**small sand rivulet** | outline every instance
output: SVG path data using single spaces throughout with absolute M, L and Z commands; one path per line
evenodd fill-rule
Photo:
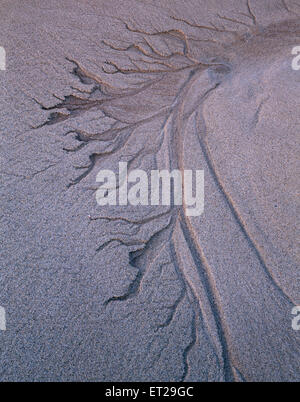
M 189 1 L 183 6 L 181 1 L 137 1 L 128 8 L 123 1 L 114 5 L 104 2 L 101 10 L 89 0 L 88 5 L 104 24 L 111 24 L 110 32 L 98 26 L 101 39 L 97 44 L 102 70 L 83 55 L 85 48 L 66 54 L 73 81 L 72 89 L 49 106 L 37 99 L 48 117 L 34 127 L 33 132 L 59 132 L 68 163 L 77 167 L 67 170 L 65 191 L 73 204 L 88 211 L 88 223 L 79 237 L 88 237 L 101 230 L 101 236 L 94 238 L 94 253 L 106 263 L 92 277 L 106 296 L 98 307 L 103 317 L 101 328 L 107 341 L 103 352 L 108 363 L 99 363 L 106 379 L 113 380 L 220 381 L 299 380 L 299 333 L 292 328 L 292 308 L 299 303 L 299 258 L 295 245 L 298 178 L 296 174 L 299 149 L 297 134 L 300 126 L 299 101 L 300 72 L 292 68 L 292 49 L 300 43 L 300 3 L 284 1 L 224 1 L 219 2 Z M 204 170 L 205 194 L 204 213 L 200 216 L 188 216 L 185 205 L 116 205 L 98 206 L 95 199 L 96 177 L 100 170 L 110 169 L 118 174 L 119 162 L 126 162 L 129 170 Z M 110 273 L 110 263 L 125 266 L 125 272 Z M 88 360 L 83 360 L 83 366 L 89 366 Z M 83 22 L 82 32 L 88 31 Z

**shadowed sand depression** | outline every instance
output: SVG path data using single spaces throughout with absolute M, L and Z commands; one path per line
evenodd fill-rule
M 291 328 L 292 307 L 299 304 L 299 255 L 296 248 L 296 231 L 299 141 L 296 135 L 300 125 L 299 96 L 300 73 L 291 68 L 291 49 L 300 43 L 300 4 L 284 1 L 224 1 L 192 1 L 184 7 L 180 1 L 65 2 L 63 6 L 52 0 L 47 8 L 32 0 L 20 11 L 10 2 L 5 5 L 7 20 L 22 21 L 20 26 L 7 27 L 6 52 L 20 40 L 28 45 L 28 53 L 17 52 L 4 76 L 3 116 L 5 160 L 2 171 L 5 182 L 4 203 L 8 211 L 4 221 L 4 252 L 1 257 L 3 269 L 0 304 L 7 308 L 7 331 L 1 334 L 4 343 L 0 353 L 3 380 L 242 381 L 299 381 L 299 333 Z M 113 206 L 100 208 L 95 201 L 96 176 L 100 169 L 118 170 L 119 161 L 128 162 L 128 169 L 203 169 L 205 173 L 205 208 L 201 217 L 188 217 L 184 206 Z M 32 12 L 37 29 L 31 28 Z

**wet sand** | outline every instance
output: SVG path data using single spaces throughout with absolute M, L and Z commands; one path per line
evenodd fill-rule
M 6 71 L 0 71 L 0 98 L 2 239 L 0 258 L 0 305 L 6 310 L 6 331 L 0 331 L 0 381 L 300 381 L 300 333 L 292 329 L 292 308 L 300 303 L 299 251 L 296 240 L 299 178 L 299 94 L 300 72 L 292 69 L 292 48 L 300 44 L 300 2 L 287 0 L 217 1 L 137 1 L 28 1 L 22 6 L 11 0 L 1 4 L 0 20 L 1 26 L 0 42 L 7 54 Z M 95 198 L 97 173 L 102 169 L 110 169 L 117 173 L 119 161 L 127 162 L 130 169 L 205 170 L 205 212 L 199 217 L 188 216 L 185 206 L 98 206 Z

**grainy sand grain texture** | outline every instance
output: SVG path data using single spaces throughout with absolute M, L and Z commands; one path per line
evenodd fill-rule
M 177 0 L 141 1 L 59 0 L 1 0 L 0 19 L 0 45 L 6 50 L 6 70 L 0 72 L 1 194 L 0 304 L 6 311 L 6 331 L 0 331 L 0 381 L 300 381 L 300 332 L 292 329 L 292 307 L 300 304 L 299 250 L 296 239 L 299 210 L 299 182 L 300 72 L 292 69 L 292 48 L 300 45 L 300 2 L 285 0 L 192 0 L 184 2 Z M 205 212 L 199 217 L 188 217 L 185 206 L 99 206 L 96 202 L 96 176 L 101 168 L 117 172 L 119 161 L 128 162 L 129 169 L 182 169 L 205 170 Z

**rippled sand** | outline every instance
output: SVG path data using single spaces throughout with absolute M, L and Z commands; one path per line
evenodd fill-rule
M 0 331 L 0 381 L 34 381 L 300 381 L 300 332 L 292 329 L 292 307 L 300 304 L 299 252 L 296 239 L 299 182 L 300 72 L 292 69 L 292 48 L 300 44 L 300 2 L 286 0 L 218 1 L 192 0 L 183 4 L 180 0 L 140 1 L 28 1 L 22 6 L 11 0 L 2 2 L 0 19 L 1 29 L 0 44 L 7 53 L 7 69 L 0 72 L 1 98 L 0 103 L 2 199 L 3 210 L 1 225 L 3 234 L 0 279 L 0 305 L 6 309 L 6 331 Z M 205 212 L 199 217 L 188 217 L 185 206 L 98 206 L 96 202 L 96 176 L 100 169 L 117 170 L 120 161 L 128 162 L 129 169 L 181 169 L 205 170 Z

